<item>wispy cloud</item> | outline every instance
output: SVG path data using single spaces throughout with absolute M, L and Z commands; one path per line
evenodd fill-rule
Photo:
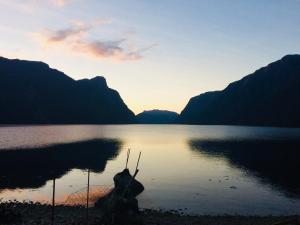
M 66 40 L 72 38 L 79 38 L 80 36 L 85 34 L 85 33 L 88 29 L 89 28 L 84 26 L 82 27 L 71 27 L 63 29 L 53 31 L 48 29 L 44 29 L 42 32 L 38 33 L 37 34 L 37 35 L 42 42 L 44 42 L 44 44 L 48 44 L 65 41 Z
M 88 32 L 92 29 L 98 25 L 111 23 L 111 20 L 96 20 L 88 24 L 81 21 L 72 21 L 71 26 L 63 29 L 56 30 L 52 30 L 46 29 L 38 33 L 34 33 L 34 38 L 44 47 L 48 48 L 50 46 L 56 46 L 65 50 L 66 49 L 72 52 L 83 54 L 92 57 L 100 59 L 110 59 L 118 61 L 135 60 L 139 60 L 143 58 L 142 53 L 153 47 L 154 45 L 146 48 L 138 49 L 135 47 L 129 47 L 127 44 L 128 40 L 125 38 L 121 38 L 117 40 L 88 40 Z
M 131 60 L 137 60 L 142 59 L 142 56 L 139 51 L 133 51 L 127 50 L 121 45 L 127 40 L 125 39 L 121 39 L 123 40 L 111 41 L 79 41 L 73 46 L 73 50 L 76 51 L 88 54 L 89 55 L 98 58 L 103 58 L 101 59 L 109 58 L 120 61 Z
M 74 0 L 8 0 L 0 0 L 0 5 L 2 5 L 6 7 L 10 7 L 14 8 L 19 11 L 25 13 L 32 13 L 33 11 L 42 9 L 50 6 L 59 7 L 63 7 L 69 3 L 70 3 Z
M 28 1 L 24 0 L 25 1 L 17 1 L 13 0 L 9 1 L 4 0 L 0 0 L 0 6 L 1 8 L 8 7 L 12 8 L 20 12 L 25 13 L 32 13 L 35 7 L 32 0 Z
M 61 7 L 65 6 L 69 1 L 70 3 L 70 0 L 50 0 L 51 3 L 57 6 Z
M 66 40 L 68 38 L 73 37 L 77 38 L 81 37 L 87 33 L 90 30 L 98 25 L 109 24 L 113 21 L 112 20 L 104 19 L 98 19 L 88 24 L 85 23 L 79 20 L 71 20 L 72 26 L 62 29 L 52 31 L 48 29 L 44 30 L 42 35 L 44 36 L 45 41 L 50 43 L 53 42 L 58 42 Z

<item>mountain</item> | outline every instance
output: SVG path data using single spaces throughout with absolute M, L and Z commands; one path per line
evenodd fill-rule
M 268 65 L 241 79 L 228 85 L 224 90 L 218 91 L 208 92 L 195 97 L 191 98 L 187 105 L 181 113 L 179 117 L 179 122 L 186 124 L 216 124 L 266 126 L 277 126 L 300 127 L 300 55 L 287 55 L 281 59 Z
M 136 116 L 136 119 L 138 123 L 145 124 L 170 124 L 175 123 L 178 117 L 178 114 L 175 112 L 173 112 L 165 110 L 150 110 L 148 111 L 144 111 Z
M 46 64 L 42 62 L 20 60 L 16 59 L 9 59 L 0 57 L 0 124 L 97 124 L 132 123 L 135 119 L 133 112 L 129 110 L 121 98 L 118 92 L 108 87 L 105 78 L 98 76 L 92 79 L 85 79 L 76 81 L 59 71 L 51 68 Z

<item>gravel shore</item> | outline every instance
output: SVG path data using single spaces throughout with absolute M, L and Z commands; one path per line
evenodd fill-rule
M 255 225 L 292 224 L 300 224 L 299 216 L 266 216 L 262 217 L 258 216 L 240 216 L 236 215 L 232 216 L 228 215 L 218 216 L 198 216 L 184 215 L 177 211 L 168 212 L 156 210 L 143 209 L 145 210 L 141 210 L 140 214 L 133 219 L 125 220 L 117 224 L 127 225 L 125 224 L 148 225 L 225 225 Z M 0 205 L 0 224 L 23 225 L 47 225 L 51 224 L 51 206 L 30 202 L 2 202 Z M 76 225 L 87 224 L 86 210 L 84 207 L 66 206 L 55 206 L 55 225 Z M 89 225 L 101 225 L 98 208 L 90 208 L 88 213 L 89 217 Z

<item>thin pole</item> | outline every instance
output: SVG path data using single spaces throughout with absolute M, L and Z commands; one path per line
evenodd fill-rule
M 88 169 L 88 176 L 87 191 L 87 202 L 86 209 L 86 213 L 87 225 L 89 221 L 88 222 L 89 212 L 89 194 L 90 180 L 90 169 Z
M 138 169 L 138 167 L 141 155 L 141 151 L 139 154 L 139 155 L 136 167 L 136 172 Z
M 51 224 L 54 225 L 54 216 L 55 202 L 55 179 L 53 179 L 53 188 L 52 203 L 52 209 L 51 220 Z
M 127 152 L 127 157 L 126 164 L 125 168 L 127 169 L 128 161 L 129 161 L 130 151 L 130 147 Z

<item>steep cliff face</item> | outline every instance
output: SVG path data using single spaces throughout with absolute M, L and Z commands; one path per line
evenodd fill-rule
M 281 59 L 268 65 L 260 69 L 238 81 L 231 83 L 224 90 L 220 91 L 208 92 L 192 98 L 179 116 L 179 122 L 189 124 L 218 124 L 241 125 L 276 126 L 283 126 L 300 127 L 300 55 L 287 55 Z
M 12 60 L 4 58 L 0 58 L 0 124 L 7 124 L 76 124 L 91 123 L 95 124 L 116 123 L 132 123 L 135 119 L 134 114 L 130 111 L 121 98 L 118 92 L 108 87 L 103 77 L 96 77 L 89 80 L 87 79 L 76 81 L 61 72 L 50 68 L 46 63 L 21 60 Z

